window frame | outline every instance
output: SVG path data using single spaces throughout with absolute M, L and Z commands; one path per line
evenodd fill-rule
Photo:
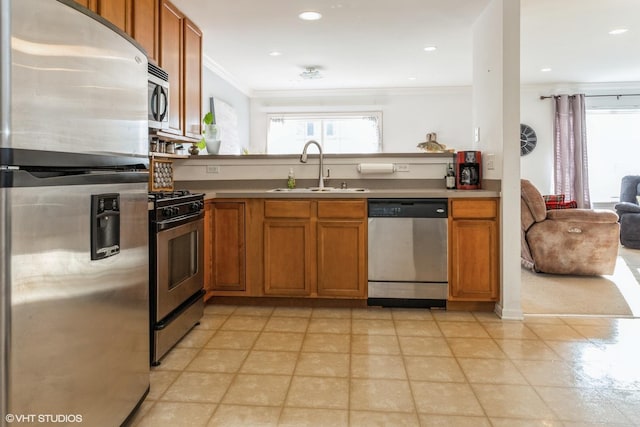
M 383 113 L 380 109 L 374 111 L 347 111 L 325 112 L 291 112 L 267 113 L 266 118 L 267 124 L 266 128 L 265 151 L 269 155 L 269 135 L 272 124 L 274 120 L 281 120 L 292 119 L 301 120 L 306 119 L 310 121 L 321 121 L 321 140 L 316 142 L 321 144 L 324 150 L 324 143 L 323 139 L 326 130 L 324 121 L 331 119 L 358 118 L 372 117 L 377 120 L 378 134 L 377 150 L 372 153 L 383 153 Z M 360 152 L 350 152 L 345 154 L 367 154 Z M 308 134 L 306 126 L 305 128 L 305 134 Z

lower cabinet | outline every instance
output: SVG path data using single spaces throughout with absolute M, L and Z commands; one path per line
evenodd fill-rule
M 308 199 L 302 200 L 278 199 L 207 200 L 205 210 L 205 279 L 206 299 L 216 296 L 266 296 L 344 298 L 366 298 L 366 200 L 326 200 Z
M 310 219 L 293 219 L 289 220 L 265 219 L 264 224 L 263 244 L 264 252 L 264 295 L 307 296 L 311 295 L 313 269 L 312 265 L 311 228 Z
M 494 199 L 451 199 L 449 209 L 449 301 L 468 301 L 472 302 L 497 301 L 499 297 L 499 280 L 498 276 L 499 262 L 498 219 L 498 202 Z
M 317 239 L 317 262 L 318 266 L 317 281 L 317 292 L 319 296 L 348 297 L 364 297 L 366 289 L 366 206 L 360 202 L 342 201 L 331 202 L 319 201 L 318 206 Z
M 246 287 L 245 272 L 246 263 L 245 238 L 245 202 L 224 202 L 208 201 L 205 208 L 205 258 L 206 262 L 205 287 L 207 294 L 206 299 L 210 297 L 212 291 L 245 291 Z

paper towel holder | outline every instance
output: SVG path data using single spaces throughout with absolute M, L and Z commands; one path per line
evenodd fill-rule
M 397 171 L 396 165 L 391 163 L 361 163 L 357 165 L 357 169 L 360 174 L 391 174 Z

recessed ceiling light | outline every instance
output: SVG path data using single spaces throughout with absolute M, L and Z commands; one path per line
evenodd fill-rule
M 413 81 L 417 80 L 416 79 L 416 77 L 408 77 L 408 80 Z
M 322 16 L 319 12 L 311 11 L 306 11 L 299 14 L 298 17 L 303 20 L 311 21 L 318 20 L 322 18 Z
M 629 30 L 625 28 L 617 28 L 619 29 L 614 29 L 610 31 L 609 32 L 610 35 L 617 35 L 625 33 Z
M 269 55 L 274 57 L 279 56 L 283 55 L 282 54 L 281 52 L 277 51 L 273 51 L 269 53 Z
M 424 47 L 424 51 L 429 52 L 431 52 L 437 50 L 437 47 L 435 46 L 426 46 L 428 47 Z
M 552 71 L 552 69 L 548 67 L 544 68 L 543 68 L 539 71 L 544 72 L 548 72 Z

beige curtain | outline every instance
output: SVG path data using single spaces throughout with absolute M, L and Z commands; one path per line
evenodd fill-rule
M 566 194 L 565 200 L 576 200 L 578 208 L 591 208 L 588 181 L 588 174 L 586 130 L 585 97 L 584 93 L 575 95 L 561 95 L 554 97 L 554 112 L 555 116 L 554 125 L 554 187 L 556 194 Z

